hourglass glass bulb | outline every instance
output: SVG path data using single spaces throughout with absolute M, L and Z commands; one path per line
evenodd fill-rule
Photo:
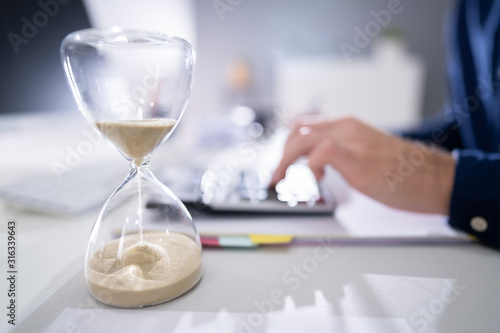
M 125 180 L 105 203 L 98 216 L 91 233 L 85 260 L 85 278 L 90 293 L 103 303 L 120 307 L 138 307 L 161 303 L 182 295 L 198 282 L 202 274 L 202 261 L 200 240 L 190 214 L 180 200 L 149 171 L 148 163 L 155 148 L 167 139 L 175 128 L 184 111 L 192 84 L 194 53 L 190 44 L 179 38 L 150 32 L 88 29 L 70 34 L 64 40 L 61 47 L 62 58 L 68 81 L 80 110 L 88 120 L 131 164 L 131 170 Z
M 111 121 L 97 121 L 96 125 L 109 140 L 120 150 L 127 156 L 132 159 L 137 167 L 141 165 L 144 158 L 149 155 L 152 151 L 174 127 L 177 121 L 173 119 L 147 119 L 145 120 Z

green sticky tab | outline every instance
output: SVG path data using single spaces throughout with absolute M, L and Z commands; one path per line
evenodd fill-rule
M 252 242 L 250 238 L 247 236 L 218 236 L 219 244 L 222 247 L 255 247 L 259 245 L 257 244 Z

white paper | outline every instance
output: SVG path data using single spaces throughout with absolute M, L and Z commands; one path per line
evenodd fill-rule
M 229 313 L 223 310 L 219 312 L 186 312 L 164 311 L 150 311 L 146 309 L 133 309 L 129 310 L 113 309 L 88 309 L 80 309 L 70 308 L 64 310 L 43 332 L 47 333 L 62 332 L 96 333 L 121 332 L 146 332 L 150 333 L 159 332 L 188 333 L 254 333 L 266 332 L 270 333 L 285 332 L 289 333 L 300 332 L 328 333 L 335 332 L 384 332 L 388 333 L 395 332 L 399 333 L 412 332 L 407 322 L 402 318 L 343 317 L 339 317 L 328 315 L 306 314 L 290 314 L 278 312 L 272 313 Z

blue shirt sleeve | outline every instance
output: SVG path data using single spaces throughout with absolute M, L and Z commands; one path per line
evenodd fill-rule
M 457 149 L 456 159 L 457 163 L 449 213 L 449 225 L 475 236 L 482 242 L 500 250 L 500 156 L 499 152 L 500 142 L 500 0 L 460 0 L 454 4 L 453 10 L 449 12 L 450 24 L 447 28 L 448 76 L 450 87 L 450 98 L 448 104 L 440 114 L 424 122 L 418 129 L 409 131 L 402 136 L 407 138 L 430 142 L 449 150 Z

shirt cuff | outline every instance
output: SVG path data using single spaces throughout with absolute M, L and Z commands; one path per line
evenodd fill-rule
M 475 236 L 484 243 L 494 247 L 500 250 L 500 154 L 493 154 L 486 153 L 476 150 L 456 150 L 457 164 L 450 206 L 450 213 L 449 222 L 450 226 L 464 231 Z

